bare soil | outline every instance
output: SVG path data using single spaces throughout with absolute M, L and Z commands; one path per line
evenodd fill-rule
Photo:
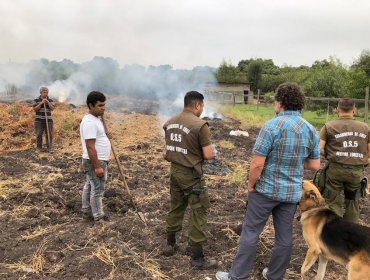
M 167 258 L 160 253 L 166 237 L 165 220 L 169 205 L 169 164 L 163 160 L 164 141 L 157 116 L 124 112 L 108 115 L 106 119 L 113 136 L 113 141 L 126 175 L 127 182 L 138 208 L 146 216 L 146 224 L 139 219 L 124 189 L 113 157 L 109 165 L 109 176 L 103 204 L 110 220 L 97 225 L 83 218 L 80 212 L 81 204 L 81 194 L 84 178 L 80 166 L 80 144 L 78 136 L 58 140 L 52 154 L 28 149 L 3 152 L 0 157 L 0 279 L 215 279 L 214 275 L 217 270 L 205 271 L 195 271 L 190 268 L 190 256 L 186 253 L 187 243 L 187 217 L 178 238 L 179 245 L 185 250 Z M 247 171 L 252 150 L 259 128 L 249 128 L 249 137 L 237 137 L 228 135 L 230 131 L 240 129 L 240 122 L 229 118 L 222 120 L 209 120 L 213 141 L 218 144 L 219 153 L 215 168 L 206 175 L 207 183 L 212 204 L 209 213 L 208 233 L 209 239 L 205 247 L 205 254 L 220 261 L 219 270 L 228 270 L 237 250 L 238 236 L 235 231 L 244 218 L 246 187 L 245 183 L 234 179 L 243 170 Z M 261 279 L 261 271 L 268 263 L 274 240 L 273 226 L 270 220 L 261 236 L 253 273 L 250 279 Z M 294 221 L 294 253 L 285 279 L 300 279 L 299 271 L 307 248 L 302 236 L 300 222 Z M 330 261 L 325 279 L 345 279 L 346 269 Z M 362 200 L 361 224 L 370 225 L 370 200 Z M 217 176 L 217 167 L 224 171 L 226 166 L 230 171 L 229 175 Z M 304 177 L 311 179 L 312 173 L 306 173 Z M 225 143 L 232 144 L 230 149 Z

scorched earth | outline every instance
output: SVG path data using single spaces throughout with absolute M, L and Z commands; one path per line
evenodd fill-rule
M 81 172 L 80 163 L 81 150 L 78 129 L 79 123 L 86 109 L 59 106 L 54 113 L 55 125 L 55 140 L 54 153 L 36 152 L 34 146 L 32 109 L 26 105 L 16 104 L 2 105 L 0 148 L 0 279 L 214 279 L 215 270 L 207 271 L 195 271 L 190 269 L 190 257 L 187 252 L 187 218 L 179 237 L 179 245 L 184 249 L 172 257 L 165 257 L 160 253 L 166 237 L 165 220 L 169 205 L 169 164 L 163 159 L 164 143 L 161 127 L 162 119 L 149 112 L 137 113 L 126 110 L 114 113 L 106 113 L 106 122 L 113 137 L 112 141 L 124 170 L 128 186 L 139 210 L 146 217 L 146 225 L 137 215 L 123 186 L 117 166 L 112 156 L 109 166 L 109 176 L 104 199 L 104 206 L 110 218 L 110 222 L 96 226 L 93 222 L 84 220 L 80 212 L 82 187 L 84 183 L 84 176 Z M 206 165 L 206 178 L 212 205 L 209 212 L 208 232 L 209 240 L 205 247 L 205 254 L 220 261 L 219 270 L 228 270 L 237 250 L 238 240 L 238 226 L 244 219 L 246 195 L 246 178 L 253 145 L 259 130 L 251 124 L 248 129 L 249 137 L 229 135 L 230 131 L 242 129 L 239 121 L 227 117 L 222 120 L 209 120 L 213 140 L 219 151 L 217 160 Z M 270 220 L 261 236 L 253 273 L 250 279 L 261 279 L 261 271 L 267 265 L 273 247 L 274 233 Z M 300 222 L 294 221 L 294 249 L 292 258 L 285 279 L 300 279 L 300 268 L 307 248 L 302 236 Z M 330 262 L 327 270 L 326 279 L 345 279 L 345 268 Z M 361 224 L 370 225 L 370 206 L 368 200 L 362 200 Z M 312 173 L 306 173 L 305 178 L 312 179 Z

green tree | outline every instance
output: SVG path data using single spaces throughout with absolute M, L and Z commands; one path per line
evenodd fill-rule
M 282 74 L 278 75 L 266 74 L 262 74 L 261 80 L 259 84 L 259 88 L 261 89 L 262 93 L 269 92 L 274 92 L 278 85 L 286 81 L 284 76 Z
M 278 74 L 263 74 L 260 82 L 259 87 L 263 92 L 270 92 L 275 90 L 279 84 L 286 82 L 295 82 L 302 86 L 306 83 L 311 74 L 310 67 L 306 66 L 293 67 L 289 66 L 284 66 L 279 69 Z
M 247 81 L 251 83 L 252 83 L 251 88 L 253 92 L 257 93 L 257 91 L 259 88 L 259 84 L 262 76 L 262 72 L 263 68 L 262 63 L 259 61 L 253 61 L 249 64 L 247 74 Z
M 353 65 L 350 67 L 349 72 L 350 79 L 347 85 L 347 90 L 352 93 L 353 97 L 358 98 L 364 98 L 365 92 L 365 88 L 370 85 L 370 50 L 363 50 L 358 59 L 354 61 Z
M 221 65 L 219 67 L 215 73 L 215 76 L 218 82 L 233 83 L 244 82 L 246 81 L 244 75 L 240 72 L 238 68 L 234 66 L 230 63 L 225 62 L 227 61 L 222 61 Z
M 367 50 L 363 50 L 360 56 L 354 63 L 351 67 L 353 69 L 358 69 L 364 71 L 368 78 L 369 77 L 370 79 L 370 51 L 368 48 Z
M 312 65 L 312 69 L 319 69 L 330 68 L 332 64 L 331 63 L 331 62 L 325 59 L 323 60 L 316 60 Z
M 363 70 L 359 69 L 351 68 L 348 72 L 348 78 L 347 82 L 345 86 L 346 90 L 346 92 L 348 92 L 350 97 L 355 98 L 363 99 L 365 95 L 365 88 L 370 84 L 369 82 L 369 78 Z
M 305 82 L 304 85 L 305 92 L 307 96 L 324 97 L 339 97 L 350 96 L 350 94 L 347 90 L 346 84 L 349 78 L 347 69 L 343 66 L 339 60 L 331 57 L 329 61 L 325 60 L 321 61 L 315 61 L 311 70 L 311 74 Z
M 257 58 L 255 59 L 250 59 L 242 60 L 238 63 L 238 67 L 239 71 L 244 73 L 246 74 L 248 73 L 248 69 L 251 64 L 254 63 L 258 62 L 262 67 L 262 74 L 267 74 L 278 75 L 280 72 L 280 68 L 274 64 L 273 60 L 271 59 L 267 59 Z
M 246 77 L 247 82 L 252 83 L 251 89 L 256 93 L 259 88 L 264 92 L 268 91 L 272 91 L 275 89 L 275 85 L 278 83 L 277 80 L 280 80 L 278 76 L 280 73 L 280 68 L 274 64 L 273 59 L 251 58 L 252 59 L 247 59 L 239 61 L 238 66 L 239 71 L 243 73 Z

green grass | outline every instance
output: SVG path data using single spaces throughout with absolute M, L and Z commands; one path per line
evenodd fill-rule
M 255 127 L 261 127 L 266 121 L 266 120 L 270 119 L 275 115 L 274 110 L 272 106 L 259 106 L 258 113 L 256 109 L 256 105 L 236 104 L 235 106 L 229 105 L 224 105 L 219 108 L 222 114 L 229 116 L 240 121 L 242 128 Z
M 247 171 L 245 167 L 243 166 L 236 166 L 233 170 L 231 174 L 229 176 L 229 180 L 230 182 L 238 185 L 244 183 L 245 183 L 246 178 L 247 174 Z
M 318 114 L 314 111 L 303 111 L 302 117 L 318 129 L 320 129 L 326 122 L 337 118 L 337 116 L 332 114 L 322 114 L 324 115 Z
M 75 135 L 76 125 L 71 121 L 66 120 L 61 123 L 60 130 L 61 135 L 66 136 L 72 136 L 74 133 Z
M 229 105 L 224 105 L 219 108 L 220 112 L 225 115 L 231 117 L 240 121 L 243 129 L 250 127 L 260 127 L 268 120 L 275 116 L 274 107 L 273 105 L 266 105 L 264 104 L 259 106 L 257 112 L 257 105 L 245 104 L 236 104 L 235 106 Z M 328 114 L 321 112 L 309 111 L 304 110 L 302 115 L 304 119 L 305 119 L 319 130 L 327 121 L 332 120 L 338 117 L 334 114 Z M 360 111 L 358 117 L 357 115 L 357 120 L 363 121 L 363 115 Z
M 235 145 L 231 142 L 226 140 L 222 140 L 218 142 L 218 146 L 225 149 L 234 149 L 235 147 Z

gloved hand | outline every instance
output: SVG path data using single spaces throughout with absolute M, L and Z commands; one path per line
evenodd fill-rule
M 214 159 L 218 158 L 217 157 L 218 152 L 216 146 L 216 144 L 212 144 L 213 158 Z

